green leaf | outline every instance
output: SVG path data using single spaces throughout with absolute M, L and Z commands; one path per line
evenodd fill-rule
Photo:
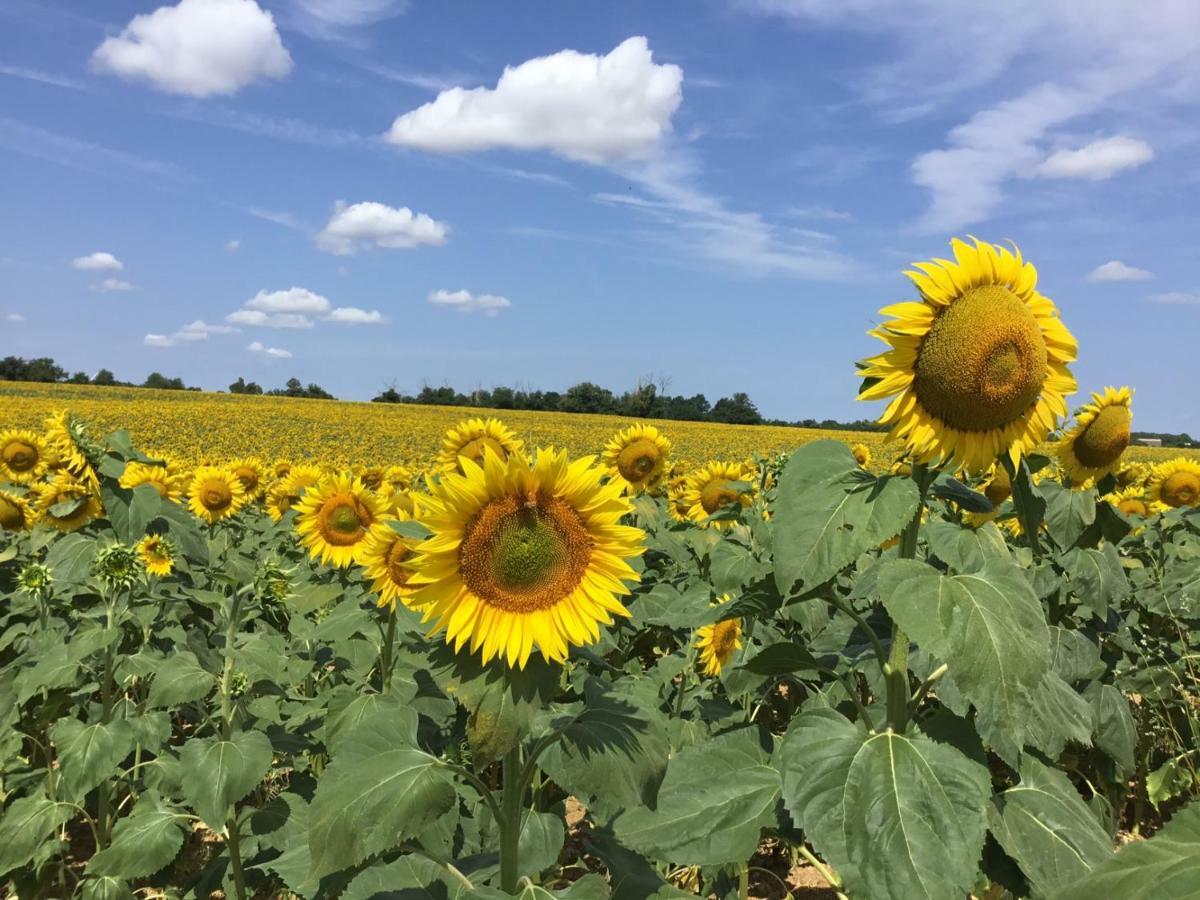
M 124 720 L 86 725 L 74 718 L 62 718 L 50 728 L 49 735 L 55 743 L 65 786 L 72 798 L 81 799 L 104 780 L 117 774 L 118 764 L 132 752 L 136 738 L 133 728 Z
M 1114 761 L 1119 774 L 1126 775 L 1132 773 L 1135 763 L 1134 757 L 1138 739 L 1136 728 L 1127 698 L 1119 689 L 1112 685 L 1095 682 L 1085 691 L 1085 696 L 1091 705 L 1094 713 L 1094 744 Z
M 347 703 L 342 696 L 331 696 L 329 710 L 326 717 L 324 741 L 330 753 L 337 753 L 346 737 L 352 734 L 355 728 L 376 716 L 382 715 L 388 719 L 394 731 L 403 732 L 405 739 L 404 746 L 417 748 L 418 714 L 412 707 L 394 695 L 372 694 L 357 694 Z
M 72 817 L 74 810 L 72 804 L 55 802 L 40 793 L 33 796 L 18 798 L 9 805 L 0 819 L 0 876 L 32 860 L 43 843 L 62 825 Z
M 719 594 L 735 592 L 748 583 L 762 576 L 767 569 L 765 565 L 754 557 L 748 548 L 732 540 L 727 539 L 714 547 L 709 553 L 709 571 L 713 586 Z
M 624 846 L 672 863 L 687 865 L 726 865 L 747 860 L 755 852 L 763 828 L 776 823 L 775 809 L 780 791 L 780 775 L 771 767 L 756 730 L 748 727 L 684 749 L 670 763 L 658 795 L 657 808 L 635 807 L 621 814 L 614 822 L 615 835 Z
M 95 876 L 112 876 L 127 879 L 137 879 L 151 876 L 173 861 L 182 847 L 187 816 L 174 808 L 165 805 L 157 793 L 151 791 L 145 793 L 139 798 L 130 815 L 118 821 L 113 831 L 112 844 L 92 857 L 87 866 L 87 874 Z
M 16 680 L 16 701 L 18 705 L 22 704 L 45 688 L 52 689 L 70 686 L 75 683 L 79 665 L 79 660 L 73 656 L 68 645 L 58 644 L 38 656 L 34 666 L 21 671 Z
M 183 745 L 179 755 L 182 767 L 187 774 L 182 783 L 183 794 L 190 805 L 209 827 L 222 833 L 232 806 L 256 787 L 270 768 L 273 752 L 269 739 L 261 732 L 237 732 L 228 740 L 213 738 L 193 738 Z
M 774 512 L 775 577 L 780 593 L 787 596 L 799 582 L 807 590 L 824 583 L 866 551 L 901 533 L 916 513 L 919 500 L 917 488 L 911 479 L 893 476 L 874 477 L 858 467 L 848 447 L 840 441 L 816 441 L 798 449 L 787 462 L 781 477 Z
M 133 900 L 134 896 L 125 881 L 114 877 L 103 876 L 95 878 L 86 878 L 79 887 L 79 895 L 82 900 Z
M 1175 813 L 1171 820 L 1152 839 L 1128 843 L 1112 857 L 1094 867 L 1089 874 L 1055 894 L 1053 900 L 1098 900 L 1102 898 L 1119 898 L 1123 900 L 1186 900 L 1200 896 L 1200 803 L 1193 803 Z
M 178 504 L 166 502 L 160 505 L 158 520 L 166 524 L 168 533 L 187 560 L 206 566 L 210 558 L 208 542 L 205 532 L 201 530 L 199 520 L 186 509 Z
M 1090 549 L 1074 550 L 1064 556 L 1063 563 L 1072 592 L 1102 620 L 1106 618 L 1110 607 L 1117 605 L 1129 594 L 1130 588 L 1119 554 L 1111 544 L 1107 544 L 1100 550 Z
M 852 896 L 910 898 L 961 898 L 971 891 L 984 841 L 990 784 L 989 769 L 952 747 L 917 733 L 870 735 L 832 709 L 816 709 L 795 718 L 774 757 L 783 779 L 783 801 L 799 827 L 844 879 L 846 892 Z
M 358 865 L 369 856 L 391 849 L 433 822 L 453 806 L 456 794 L 449 775 L 436 757 L 408 746 L 410 721 L 405 717 L 382 714 L 375 715 L 351 732 L 320 779 L 309 812 L 309 842 L 313 876 L 319 878 L 337 870 Z
M 819 665 L 809 651 L 793 642 L 782 641 L 768 646 L 744 663 L 743 668 L 755 674 L 766 675 L 778 675 L 801 671 L 814 671 Z
M 1156 808 L 1191 789 L 1194 781 L 1191 769 L 1181 757 L 1169 758 L 1164 764 L 1146 774 L 1146 788 L 1148 798 Z
M 986 495 L 974 491 L 960 480 L 949 474 L 943 473 L 930 486 L 929 490 L 932 495 L 941 499 L 950 500 L 966 511 L 982 514 L 993 512 L 993 505 Z
M 341 597 L 345 592 L 345 588 L 339 584 L 326 584 L 314 582 L 306 582 L 298 587 L 294 596 L 288 602 L 289 607 L 301 614 L 307 614 L 327 605 Z
M 73 584 L 83 584 L 88 578 L 96 549 L 95 539 L 75 532 L 58 538 L 52 545 L 46 556 L 46 565 L 51 569 L 55 582 Z
M 1016 861 L 1036 892 L 1043 895 L 1076 882 L 1097 865 L 1112 856 L 1112 841 L 1065 774 L 1042 764 L 1032 757 L 1024 757 L 1020 769 L 1020 783 L 996 796 L 989 814 L 990 829 L 1004 851 Z
M 933 554 L 958 573 L 973 573 L 981 570 L 989 560 L 996 559 L 1009 560 L 1011 556 L 1004 538 L 993 522 L 987 522 L 976 528 L 963 527 L 953 522 L 939 520 L 930 522 L 925 526 L 924 533 Z
M 1090 490 L 1076 490 L 1047 485 L 1042 488 L 1052 492 L 1046 508 L 1045 519 L 1051 537 L 1060 548 L 1066 549 L 1074 546 L 1086 530 L 1094 523 L 1096 516 L 1095 493 Z
M 340 896 L 340 900 L 454 900 L 463 896 L 472 886 L 463 877 L 427 857 L 416 854 L 409 854 L 385 864 L 373 865 L 355 876 Z
M 1065 681 L 1072 683 L 1092 679 L 1102 674 L 1106 670 L 1098 646 L 1080 631 L 1066 629 L 1059 626 L 1050 626 L 1051 670 Z
M 134 543 L 143 537 L 150 522 L 157 517 L 163 504 L 163 500 L 155 488 L 149 485 L 139 485 L 132 489 L 123 488 L 111 481 L 106 480 L 101 483 L 100 490 L 106 516 L 119 539 L 126 543 Z
M 595 827 L 585 833 L 584 837 L 588 850 L 603 862 L 608 871 L 612 900 L 686 900 L 695 896 L 668 883 L 645 857 L 622 846 L 608 829 Z
M 518 854 L 521 872 L 527 875 L 535 875 L 544 871 L 556 863 L 565 841 L 566 835 L 562 816 L 556 813 L 528 811 L 523 816 L 519 837 Z
M 182 704 L 200 700 L 208 696 L 215 683 L 215 677 L 201 666 L 195 654 L 189 651 L 180 651 L 156 664 L 154 677 L 151 682 L 147 702 L 149 708 L 177 707 Z

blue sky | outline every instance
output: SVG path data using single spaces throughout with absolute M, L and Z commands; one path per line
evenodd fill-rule
M 366 399 L 390 383 L 412 392 L 425 380 L 465 389 L 502 383 L 559 389 L 586 378 L 622 390 L 641 376 L 669 375 L 673 392 L 719 397 L 742 389 L 771 417 L 853 418 L 879 411 L 855 402 L 854 362 L 878 348 L 866 333 L 881 306 L 913 296 L 900 270 L 913 260 L 947 255 L 950 235 L 1017 241 L 1080 342 L 1078 401 L 1107 384 L 1133 384 L 1137 428 L 1200 431 L 1200 409 L 1178 399 L 1200 372 L 1194 347 L 1199 320 L 1200 5 L 1190 0 L 1076 3 L 1071 0 L 1024 0 L 978 10 L 934 0 L 747 0 L 736 2 L 442 4 L 415 0 L 110 0 L 7 0 L 0 8 L 0 354 L 52 355 L 72 370 L 107 367 L 132 380 L 156 369 L 212 389 L 243 376 L 273 387 L 294 375 L 346 398 Z

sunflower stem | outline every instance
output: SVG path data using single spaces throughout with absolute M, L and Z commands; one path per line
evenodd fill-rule
M 749 868 L 748 864 L 744 863 L 739 867 L 738 882 L 738 896 L 739 900 L 749 900 Z
M 393 655 L 397 624 L 397 615 L 395 602 L 390 607 L 386 632 L 380 655 L 381 693 L 386 694 L 389 690 L 394 664 Z
M 1035 561 L 1041 560 L 1040 542 L 1038 533 L 1040 524 L 1033 521 L 1033 511 L 1025 501 L 1032 494 L 1033 488 L 1028 466 L 1023 463 L 1016 465 L 1008 454 L 1003 454 L 1003 464 L 1009 475 L 1012 486 L 1011 496 L 1018 520 L 1029 544 L 1032 555 Z
M 888 661 L 885 666 L 887 719 L 888 726 L 897 733 L 903 733 L 908 723 L 910 692 L 908 672 L 909 638 L 902 628 L 893 622 L 891 644 Z M 927 491 L 935 475 L 923 464 L 913 464 L 912 477 L 918 488 L 919 502 L 912 518 L 902 534 L 900 546 L 900 559 L 915 559 L 921 522 L 925 507 Z
M 506 893 L 516 894 L 519 874 L 519 841 L 524 783 L 519 743 L 505 754 L 503 762 L 503 792 L 501 804 L 500 839 L 500 889 Z

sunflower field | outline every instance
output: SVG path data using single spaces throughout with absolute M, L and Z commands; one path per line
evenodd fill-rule
M 1106 387 L 1071 409 L 1077 343 L 1017 251 L 954 240 L 952 260 L 917 264 L 909 274 L 920 298 L 883 309 L 882 352 L 859 363 L 860 399 L 886 401 L 887 435 L 856 435 L 523 413 L 460 419 L 461 410 L 3 385 L 0 424 L 0 885 L 14 898 L 371 898 L 627 900 L 682 898 L 1200 898 L 1200 462 L 1193 456 L 1129 450 L 1134 392 Z

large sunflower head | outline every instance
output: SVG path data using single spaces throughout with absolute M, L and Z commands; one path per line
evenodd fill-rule
M 138 554 L 147 572 L 157 576 L 166 576 L 172 572 L 177 552 L 174 544 L 166 535 L 146 535 L 135 545 Z
M 119 479 L 120 486 L 129 490 L 142 485 L 150 485 L 163 498 L 177 503 L 183 495 L 185 481 L 174 464 L 158 465 L 134 461 L 129 461 Z
M 643 553 L 644 531 L 619 523 L 633 509 L 618 483 L 605 481 L 606 469 L 589 456 L 571 462 L 564 451 L 543 448 L 532 463 L 522 454 L 511 454 L 505 461 L 489 449 L 481 466 L 466 460 L 463 474 L 446 474 L 432 486 L 433 496 L 422 499 L 420 521 L 432 534 L 418 549 L 411 583 L 420 589 L 404 602 L 421 611 L 457 650 L 468 643 L 471 652 L 479 651 L 485 663 L 498 655 L 510 666 L 524 667 L 535 646 L 546 660 L 565 661 L 569 645 L 581 646 L 599 639 L 599 624 L 611 624 L 613 615 L 630 614 L 617 597 L 631 593 L 626 583 L 640 578 L 626 561 Z
M 323 474 L 320 468 L 312 465 L 299 464 L 291 467 L 288 475 L 273 485 L 268 494 L 266 505 L 268 513 L 274 521 L 280 521 L 285 513 L 299 503 L 305 491 L 322 480 Z
M 689 474 L 683 498 L 688 508 L 687 516 L 694 522 L 707 527 L 730 529 L 736 524 L 738 518 L 725 515 L 715 519 L 711 518 L 714 514 L 722 514 L 748 507 L 753 500 L 755 473 L 740 463 L 710 461 Z
M 193 472 L 188 489 L 188 507 L 198 517 L 211 524 L 235 515 L 248 502 L 242 483 L 233 472 L 226 468 L 213 466 L 201 466 Z
M 738 618 L 731 618 L 698 628 L 695 635 L 695 645 L 698 652 L 698 661 L 705 675 L 717 676 L 732 659 L 737 650 L 742 649 L 742 620 Z M 719 603 L 724 604 L 732 598 L 727 594 L 720 598 Z
M 39 436 L 28 430 L 7 430 L 0 433 L 0 481 L 19 483 L 31 482 L 39 479 L 46 470 L 49 462 L 47 447 Z
M 323 479 L 315 485 L 307 488 L 296 507 L 296 531 L 312 557 L 339 568 L 345 568 L 358 559 L 373 526 L 385 521 L 386 514 L 381 499 L 353 475 L 344 472 Z
M 1014 460 L 1043 441 L 1067 410 L 1065 399 L 1077 386 L 1066 365 L 1076 358 L 1077 342 L 1060 320 L 1054 303 L 1036 291 L 1037 270 L 1016 251 L 977 241 L 971 246 L 955 238 L 951 243 L 956 261 L 938 260 L 914 264 L 917 271 L 906 272 L 920 293 L 920 301 L 899 303 L 880 310 L 892 319 L 870 332 L 890 346 L 886 352 L 858 364 L 865 382 L 859 400 L 892 399 L 879 421 L 891 427 L 889 438 L 902 440 L 917 462 L 943 464 L 979 473 L 1006 451 Z
M 252 502 L 262 496 L 266 487 L 266 468 L 262 460 L 256 457 L 250 456 L 235 460 L 228 464 L 228 468 L 242 484 L 247 503 Z
M 47 484 L 39 486 L 36 503 L 40 522 L 63 532 L 74 532 L 90 521 L 103 515 L 103 507 L 92 485 L 86 481 L 79 479 L 67 472 L 60 472 Z
M 1160 502 L 1169 507 L 1200 507 L 1200 462 L 1182 456 L 1155 466 L 1148 485 L 1148 492 L 1152 500 Z
M 462 421 L 447 431 L 437 461 L 438 471 L 445 473 L 462 473 L 458 458 L 462 457 L 481 465 L 486 451 L 490 449 L 503 461 L 512 456 L 521 456 L 524 451 L 523 442 L 499 420 L 494 418 L 475 418 Z
M 855 444 L 851 447 L 851 451 L 858 465 L 862 468 L 867 468 L 870 464 L 872 457 L 870 449 L 865 444 L 860 442 Z
M 1116 388 L 1108 387 L 1101 393 L 1093 393 L 1091 402 L 1080 408 L 1075 415 L 1075 424 L 1057 443 L 1057 456 L 1060 464 L 1072 482 L 1081 482 L 1091 478 L 1100 478 L 1116 469 L 1130 440 L 1132 417 L 1131 413 L 1132 391 L 1129 387 Z
M 36 511 L 27 498 L 13 492 L 0 489 L 0 530 L 15 531 L 27 530 L 35 524 L 37 517 Z
M 412 593 L 413 587 L 408 583 L 412 573 L 410 566 L 417 541 L 403 536 L 383 522 L 373 527 L 366 539 L 358 560 L 367 578 L 371 579 L 371 590 L 377 595 L 379 607 L 388 606 L 394 609 L 398 599 Z M 407 519 L 407 515 L 400 515 L 400 520 Z
M 632 493 L 642 492 L 659 484 L 669 465 L 672 444 L 652 425 L 638 425 L 619 431 L 606 445 L 601 457 L 602 462 L 612 470 L 614 476 Z

